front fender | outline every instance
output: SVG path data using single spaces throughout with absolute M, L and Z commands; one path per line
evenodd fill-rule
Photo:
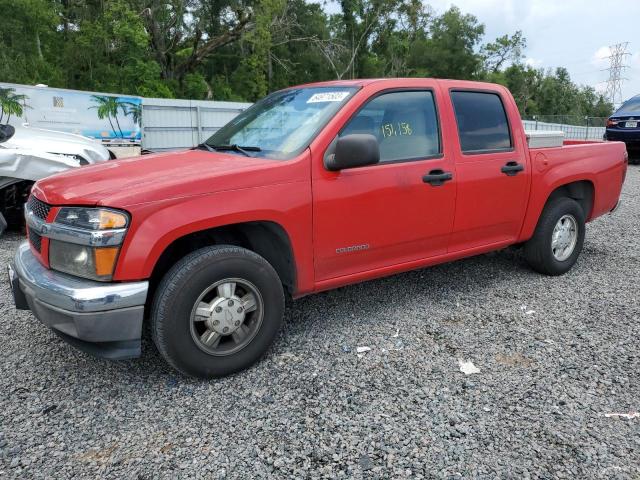
M 189 234 L 217 227 L 248 222 L 267 221 L 280 225 L 289 236 L 296 266 L 299 287 L 302 291 L 308 283 L 313 284 L 313 275 L 311 213 L 311 195 L 309 182 L 302 181 L 244 189 L 234 190 L 132 206 L 127 207 L 132 215 L 132 224 L 126 236 L 114 274 L 114 280 L 129 281 L 149 278 L 157 261 L 166 248 L 177 239 Z

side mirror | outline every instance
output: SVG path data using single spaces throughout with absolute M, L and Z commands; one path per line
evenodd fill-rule
M 325 166 L 328 170 L 333 171 L 370 165 L 379 163 L 380 155 L 378 142 L 375 136 L 370 134 L 350 134 L 343 137 L 339 137 L 335 146 L 335 153 L 327 157 L 325 161 Z

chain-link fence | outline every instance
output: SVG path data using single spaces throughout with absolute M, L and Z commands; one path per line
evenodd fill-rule
M 602 140 L 604 135 L 607 117 L 593 117 L 569 115 L 534 115 L 522 117 L 525 130 L 529 131 L 538 130 L 544 130 L 548 131 L 559 130 L 564 131 L 566 139 L 581 140 Z

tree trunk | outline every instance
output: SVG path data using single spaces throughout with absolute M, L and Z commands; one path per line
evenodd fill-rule
M 271 52 L 271 48 L 267 49 L 267 93 L 271 92 L 272 88 L 273 67 L 272 63 Z
M 41 47 L 41 43 L 39 33 L 36 29 L 35 35 L 36 45 L 36 46 L 38 58 L 41 60 L 43 60 L 43 56 Z

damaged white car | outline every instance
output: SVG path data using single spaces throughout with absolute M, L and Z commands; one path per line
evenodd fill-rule
M 83 136 L 23 126 L 0 125 L 0 235 L 7 226 L 16 227 L 23 224 L 23 206 L 35 181 L 53 174 L 73 168 L 105 161 L 116 157 L 99 142 Z

